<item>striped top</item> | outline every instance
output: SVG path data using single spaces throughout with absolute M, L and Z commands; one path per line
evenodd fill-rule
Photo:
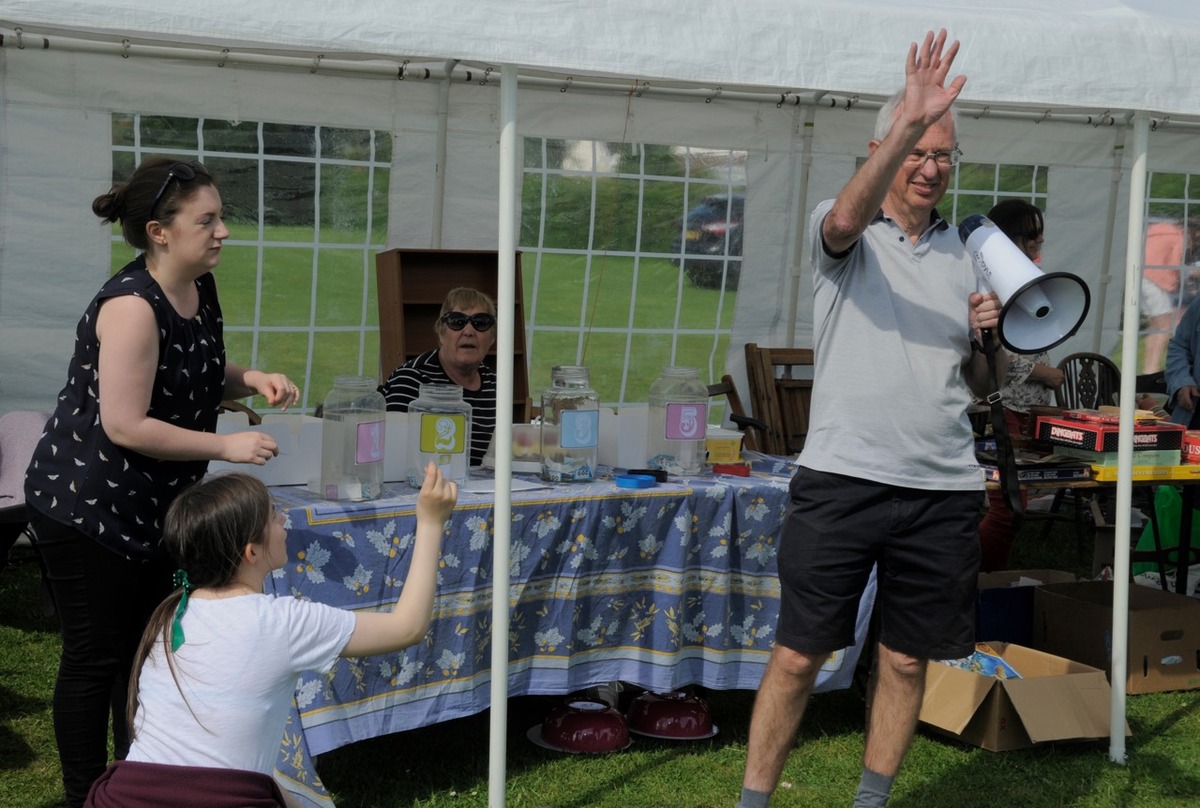
M 384 384 L 379 387 L 379 392 L 383 394 L 389 411 L 407 412 L 409 403 L 419 396 L 419 387 L 423 384 L 440 384 L 457 385 L 446 373 L 439 360 L 438 351 L 434 349 L 405 362 L 394 370 Z M 496 425 L 496 376 L 494 370 L 486 365 L 481 364 L 478 369 L 482 383 L 478 390 L 463 389 L 463 399 L 472 407 L 471 430 L 471 465 L 480 466 Z

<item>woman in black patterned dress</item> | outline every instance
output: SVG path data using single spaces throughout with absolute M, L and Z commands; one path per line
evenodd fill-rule
M 103 285 L 78 323 L 68 377 L 26 475 L 26 493 L 33 531 L 62 628 L 63 647 L 53 703 L 54 724 L 68 806 L 82 805 L 93 780 L 105 770 L 110 713 L 116 759 L 123 759 L 129 743 L 124 708 L 132 655 L 152 610 L 172 589 L 171 569 L 159 545 L 163 515 L 177 492 L 205 474 L 209 459 L 262 465 L 279 452 L 273 438 L 259 432 L 214 433 L 221 400 L 259 394 L 272 406 L 285 408 L 298 400 L 298 388 L 284 376 L 226 364 L 221 311 L 212 274 L 229 231 L 223 223 L 221 199 L 209 171 L 200 163 L 153 157 L 143 162 L 128 180 L 95 199 L 92 210 L 105 222 L 120 222 L 125 240 L 142 253 Z

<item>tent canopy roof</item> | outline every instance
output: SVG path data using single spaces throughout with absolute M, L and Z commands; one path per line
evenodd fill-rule
M 1200 4 L 1185 0 L 1060 0 L 1051 8 L 1042 0 L 1003 0 L 987 8 L 969 0 L 915 0 L 902 5 L 880 0 L 692 0 L 685 4 L 640 0 L 506 0 L 445 0 L 432 4 L 372 0 L 214 0 L 201 4 L 153 0 L 111 0 L 101 3 L 72 0 L 0 0 L 0 24 L 29 36 L 63 34 L 112 40 L 357 59 L 458 61 L 491 66 L 507 64 L 560 76 L 619 77 L 671 84 L 794 92 L 818 91 L 874 97 L 888 96 L 901 82 L 901 54 L 929 28 L 944 27 L 964 44 L 954 70 L 969 77 L 961 100 L 1007 108 L 1136 111 L 1200 120 Z

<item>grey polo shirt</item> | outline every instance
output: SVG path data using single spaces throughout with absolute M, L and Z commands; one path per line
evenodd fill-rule
M 978 288 L 973 266 L 956 230 L 934 212 L 933 223 L 914 246 L 899 226 L 880 211 L 857 243 L 842 257 L 829 256 L 822 243 L 820 227 L 834 200 L 826 200 L 813 211 L 810 225 L 814 274 L 814 345 L 816 360 L 809 433 L 799 462 L 806 467 L 911 488 L 934 490 L 982 490 L 984 481 L 975 459 L 973 436 L 966 412 L 972 397 L 962 367 L 971 357 L 968 296 Z

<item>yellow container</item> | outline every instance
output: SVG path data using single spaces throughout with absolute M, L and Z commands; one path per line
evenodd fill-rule
M 707 430 L 706 437 L 706 446 L 708 454 L 707 462 L 711 464 L 724 463 L 735 463 L 740 461 L 743 436 L 739 431 L 714 427 L 709 426 Z

